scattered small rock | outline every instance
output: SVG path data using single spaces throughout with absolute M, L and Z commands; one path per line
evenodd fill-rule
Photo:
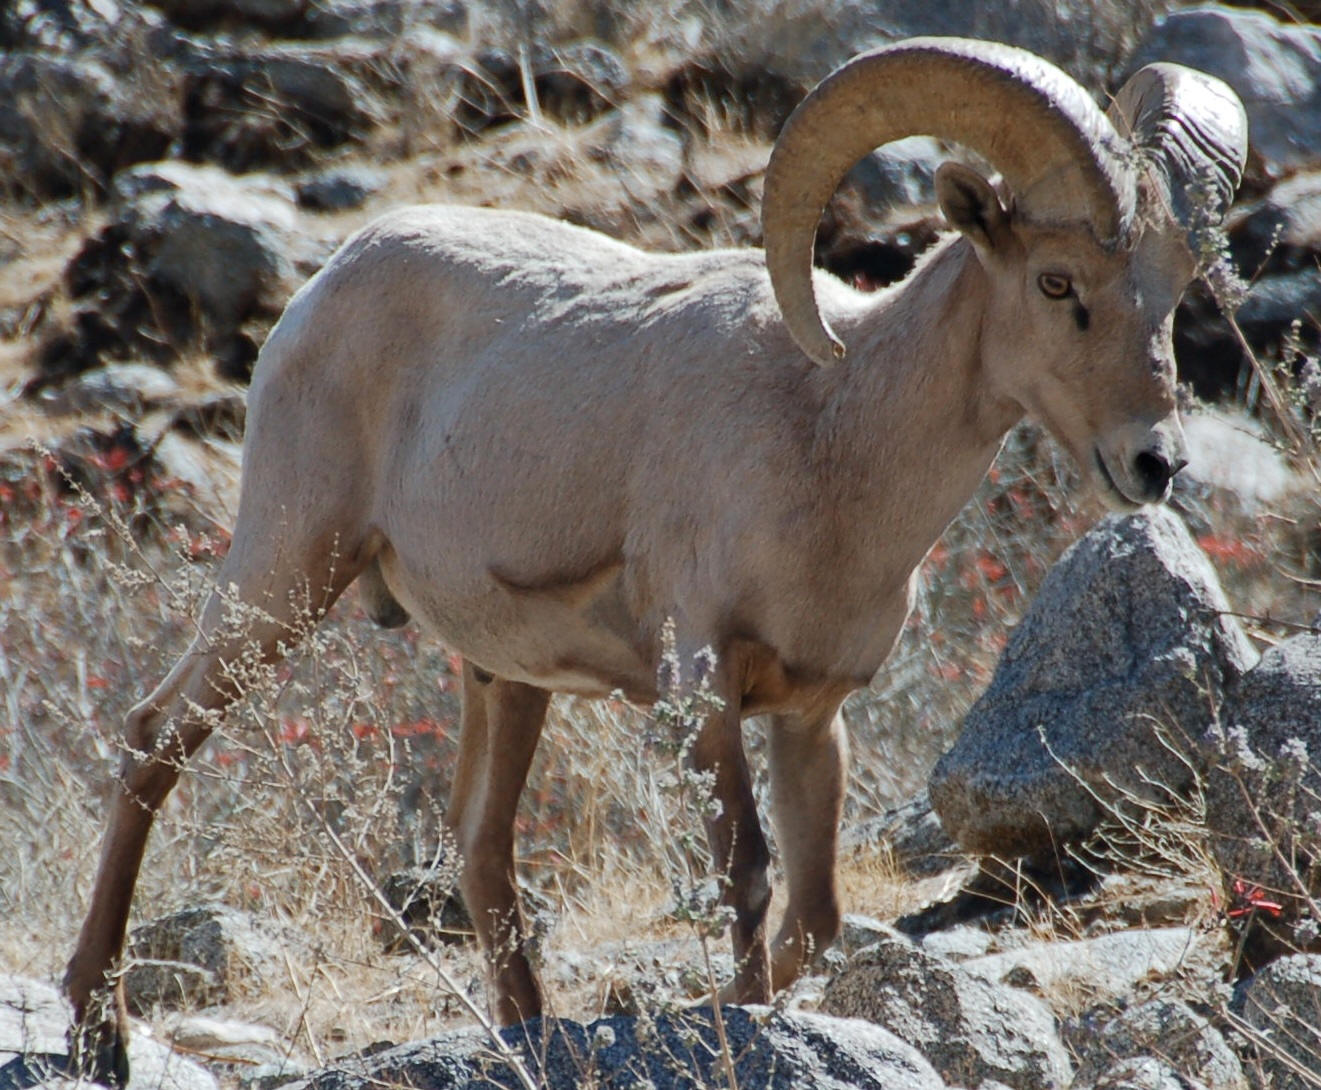
M 326 171 L 299 182 L 296 187 L 297 199 L 300 206 L 313 211 L 330 212 L 344 211 L 360 207 L 371 197 L 380 191 L 386 183 L 386 177 L 383 172 L 362 166 L 338 168 Z
M 975 1086 L 994 1078 L 1017 1090 L 1068 1087 L 1072 1068 L 1049 1009 L 1038 999 L 971 974 L 951 962 L 926 952 L 906 939 L 895 937 L 877 943 L 854 956 L 846 968 L 827 985 L 820 1010 L 840 1017 L 863 1018 L 883 1026 L 916 1047 L 951 1084 Z

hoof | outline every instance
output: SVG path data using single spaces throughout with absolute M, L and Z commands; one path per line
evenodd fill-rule
M 126 1034 L 112 1023 L 93 1027 L 72 1026 L 69 1031 L 69 1072 L 88 1080 L 118 1090 L 127 1086 L 130 1075 Z

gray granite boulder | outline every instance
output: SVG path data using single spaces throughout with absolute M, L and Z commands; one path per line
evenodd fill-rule
M 1153 1056 L 1144 1055 L 1116 1062 L 1094 1077 L 1079 1078 L 1070 1090 L 1207 1090 L 1205 1084 L 1173 1069 L 1169 1064 Z
M 1316 1073 L 1321 1070 L 1321 955 L 1295 955 L 1275 961 L 1245 982 L 1236 998 L 1247 1026 L 1246 1035 L 1254 1046 L 1256 1057 L 1249 1065 L 1254 1078 L 1254 1086 L 1270 1087 L 1274 1090 L 1308 1090 L 1317 1086 Z
M 1248 1090 L 1249 1086 L 1239 1059 L 1213 1024 L 1181 1002 L 1162 998 L 1143 1003 L 1113 1018 L 1084 1020 L 1068 1037 L 1081 1056 L 1077 1080 L 1084 1086 L 1108 1086 L 1103 1077 L 1114 1069 L 1117 1063 L 1153 1056 L 1170 1071 L 1193 1076 L 1208 1090 Z
M 530 1023 L 500 1031 L 502 1043 L 523 1066 L 535 1085 L 551 1090 L 574 1090 L 585 1085 L 607 1090 L 693 1090 L 725 1083 L 724 1059 L 708 1008 L 686 1012 L 642 1017 L 616 1016 L 585 1024 L 564 1020 Z M 770 1090 L 811 1087 L 821 1090 L 945 1090 L 945 1084 L 918 1052 L 878 1026 L 817 1015 L 728 1007 L 722 1013 L 737 1086 Z M 492 1041 L 478 1030 L 463 1030 L 422 1042 L 339 1060 L 286 1090 L 363 1090 L 383 1086 L 412 1086 L 438 1090 L 491 1090 L 523 1086 L 507 1061 L 497 1057 Z
M 1129 4 L 1099 2 L 1088 6 L 1086 33 L 1081 33 L 1077 13 L 1067 5 L 1030 0 L 1002 0 L 993 4 L 974 4 L 961 0 L 894 0 L 880 5 L 873 0 L 826 0 L 806 5 L 759 0 L 736 7 L 737 17 L 724 22 L 713 20 L 707 31 L 715 54 L 809 86 L 857 52 L 914 35 L 950 35 L 997 40 L 1028 49 L 1048 58 L 1092 86 L 1102 85 L 1106 73 L 1146 30 L 1149 17 Z
M 1200 945 L 1200 932 L 1192 928 L 1176 927 L 1125 930 L 1090 938 L 1031 943 L 1017 949 L 974 957 L 960 962 L 961 969 L 994 983 L 1011 980 L 1019 987 L 1026 983 L 1032 992 L 1065 992 L 1075 1000 L 1080 991 L 1096 1002 L 1120 1000 L 1132 994 L 1143 984 L 1172 979 L 1183 972 Z
M 1129 516 L 1107 518 L 1062 556 L 1012 637 L 988 689 L 969 712 L 955 745 L 940 758 L 929 780 L 931 801 L 946 829 L 966 851 L 1007 857 L 1048 855 L 1093 831 L 1117 796 L 1114 784 L 1136 794 L 1163 798 L 1192 786 L 1193 773 L 1184 757 L 1171 748 L 1188 749 L 1203 735 L 1226 686 L 1237 680 L 1257 656 L 1233 619 L 1214 570 L 1175 512 L 1159 507 Z
M 885 939 L 859 952 L 826 987 L 819 1009 L 826 1013 L 876 1022 L 916 1047 L 951 1084 L 977 1086 L 994 1079 L 1016 1090 L 1031 1090 L 1069 1086 L 1072 1065 L 1056 1031 L 1053 1015 L 1039 999 L 1004 985 L 994 984 L 900 937 Z
M 1321 891 L 1321 635 L 1299 635 L 1271 649 L 1228 693 L 1211 739 L 1212 766 L 1206 780 L 1206 819 L 1214 856 L 1224 876 L 1230 910 L 1251 908 L 1249 889 L 1260 886 L 1263 898 L 1281 909 L 1257 914 L 1261 924 L 1277 934 L 1280 948 L 1318 948 L 1317 924 L 1311 906 Z

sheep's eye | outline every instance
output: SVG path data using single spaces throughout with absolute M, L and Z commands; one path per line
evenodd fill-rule
M 1052 299 L 1057 300 L 1066 298 L 1074 292 L 1071 280 L 1066 276 L 1058 274 L 1044 273 L 1038 277 L 1038 285 L 1043 294 Z

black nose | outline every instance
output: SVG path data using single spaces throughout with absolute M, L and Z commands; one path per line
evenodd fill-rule
M 1138 454 L 1135 459 L 1134 466 L 1137 479 L 1142 483 L 1147 497 L 1153 499 L 1163 496 L 1172 477 L 1187 465 L 1186 460 L 1180 458 L 1173 463 L 1159 450 L 1147 450 Z

